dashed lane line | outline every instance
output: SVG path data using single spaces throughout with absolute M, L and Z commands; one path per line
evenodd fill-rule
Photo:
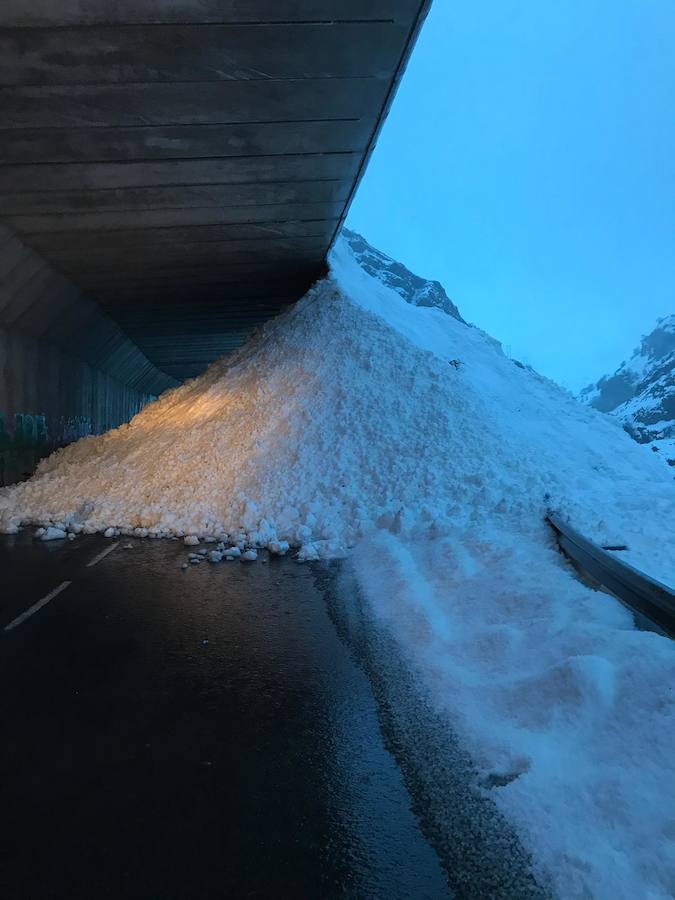
M 57 587 L 34 604 L 4 627 L 4 631 L 10 631 L 19 626 L 31 616 L 41 609 L 55 597 L 70 585 L 73 581 L 64 581 Z M 119 542 L 115 542 L 93 558 L 86 565 L 88 568 L 94 566 L 119 546 Z
M 87 567 L 91 567 L 95 565 L 112 552 L 119 546 L 119 542 L 115 542 L 110 546 L 96 556 L 86 564 Z
M 19 626 L 31 616 L 42 608 L 72 583 L 71 581 L 64 581 L 57 587 L 34 604 L 4 627 L 4 631 L 9 631 Z

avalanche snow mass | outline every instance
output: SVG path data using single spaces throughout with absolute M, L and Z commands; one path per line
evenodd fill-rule
M 203 375 L 161 396 L 126 425 L 101 436 L 85 438 L 43 461 L 32 480 L 0 491 L 0 529 L 11 533 L 27 523 L 73 531 L 185 537 L 190 544 L 208 536 L 253 548 L 290 542 L 302 560 L 343 556 L 356 547 L 351 561 L 370 609 L 395 636 L 437 705 L 447 711 L 498 807 L 512 820 L 533 856 L 536 876 L 562 898 L 665 898 L 675 895 L 674 711 L 675 655 L 671 641 L 637 629 L 620 603 L 581 584 L 559 554 L 543 518 L 548 507 L 567 515 L 577 529 L 603 544 L 627 544 L 626 558 L 655 577 L 675 584 L 675 527 L 673 474 L 633 441 L 615 420 L 577 402 L 553 383 L 506 358 L 495 340 L 439 309 L 412 306 L 389 286 L 360 268 L 344 238 L 333 251 L 330 274 L 285 314 L 266 324 L 238 352 L 213 364 Z
M 547 504 L 572 515 L 577 528 L 605 542 L 627 543 L 654 566 L 653 530 L 641 521 L 647 509 L 662 538 L 672 511 L 672 479 L 627 438 L 615 422 L 583 407 L 551 382 L 513 364 L 489 336 L 435 309 L 413 307 L 358 267 L 344 241 L 333 253 L 331 276 L 318 283 L 297 305 L 262 328 L 241 350 L 213 364 L 203 375 L 161 395 L 130 422 L 101 436 L 86 437 L 43 460 L 32 480 L 0 490 L 0 525 L 7 532 L 23 524 L 53 525 L 91 532 L 115 529 L 144 536 L 245 535 L 247 544 L 262 546 L 275 539 L 287 540 L 307 558 L 341 556 L 374 527 L 384 526 L 410 533 L 441 533 L 444 528 L 491 519 L 507 529 L 544 533 L 543 516 Z

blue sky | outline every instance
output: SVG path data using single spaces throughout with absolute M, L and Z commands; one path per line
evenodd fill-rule
M 422 276 L 438 278 L 466 317 L 501 340 L 508 352 L 575 391 L 618 366 L 659 317 L 675 311 L 675 0 L 435 0 L 349 216 L 348 225 Z

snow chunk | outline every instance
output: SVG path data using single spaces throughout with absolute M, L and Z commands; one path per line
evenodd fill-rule
M 320 552 L 319 542 L 309 542 L 302 545 L 298 551 L 297 558 L 300 561 L 315 561 L 321 559 Z
M 50 526 L 45 529 L 40 538 L 43 541 L 59 540 L 67 538 L 67 532 L 63 529 Z
M 282 556 L 286 554 L 289 549 L 289 544 L 287 541 L 273 540 L 268 543 L 267 548 L 271 554 Z

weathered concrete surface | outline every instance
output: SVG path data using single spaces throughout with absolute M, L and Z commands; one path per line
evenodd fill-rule
M 239 346 L 250 330 L 301 297 L 324 271 L 327 252 L 346 215 L 431 0 L 248 0 L 128 0 L 112 3 L 108 0 L 5 0 L 0 6 L 0 215 L 5 223 L 106 310 L 159 369 L 180 380 L 199 374 L 214 358 Z M 154 335 L 158 318 L 164 333 Z

